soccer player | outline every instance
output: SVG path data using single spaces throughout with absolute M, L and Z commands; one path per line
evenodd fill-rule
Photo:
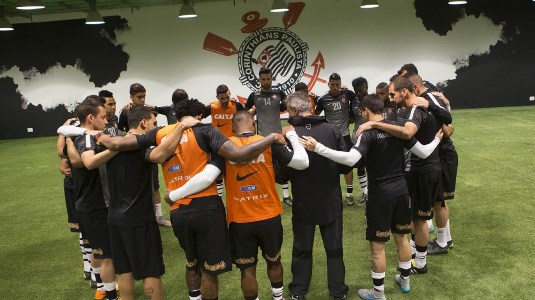
M 376 94 L 383 100 L 384 106 L 383 117 L 386 121 L 395 122 L 397 121 L 397 107 L 395 102 L 390 99 L 389 92 L 389 84 L 385 82 L 382 82 L 377 85 L 376 90 Z
M 426 260 L 429 237 L 429 230 L 427 220 L 432 219 L 434 203 L 437 195 L 437 189 L 441 168 L 437 148 L 428 158 L 422 159 L 415 155 L 411 155 L 409 171 L 407 177 L 412 210 L 416 252 L 415 257 L 416 265 L 410 272 L 421 274 L 427 273 L 427 265 Z M 390 95 L 399 107 L 405 107 L 409 111 L 407 121 L 401 126 L 381 122 L 371 121 L 365 123 L 359 127 L 358 135 L 365 131 L 373 128 L 378 129 L 396 137 L 408 140 L 414 137 L 422 144 L 429 144 L 435 137 L 435 133 L 441 128 L 435 116 L 440 116 L 447 123 L 451 123 L 451 114 L 433 103 L 429 103 L 427 100 L 419 98 L 414 94 L 414 87 L 410 80 L 404 77 L 398 77 L 390 86 L 389 91 Z M 427 102 L 428 110 L 417 105 L 422 105 Z
M 370 242 L 373 289 L 361 289 L 357 292 L 362 299 L 386 299 L 384 293 L 384 281 L 386 269 L 385 243 L 389 240 L 392 232 L 397 245 L 400 274 L 396 275 L 395 279 L 404 293 L 409 293 L 410 287 L 411 249 L 407 237 L 411 227 L 411 219 L 410 202 L 407 185 L 403 171 L 404 141 L 377 129 L 372 129 L 361 134 L 352 149 L 348 152 L 333 150 L 316 141 L 312 137 L 304 136 L 301 140 L 307 149 L 341 164 L 351 166 L 358 162 L 362 157 L 366 156 L 369 181 L 369 199 L 366 206 L 366 239 Z M 383 117 L 384 103 L 378 95 L 369 95 L 362 98 L 359 105 L 364 121 L 386 122 Z M 430 146 L 431 150 L 426 152 L 428 156 L 439 143 L 439 138 L 435 138 Z M 418 147 L 407 142 L 406 148 Z M 411 149 L 419 154 L 423 150 Z
M 237 101 L 233 98 L 231 100 L 231 94 L 229 88 L 223 84 L 216 87 L 216 96 L 217 100 L 208 105 L 203 113 L 203 117 L 211 116 L 211 121 L 212 125 L 220 130 L 226 137 L 230 137 L 233 135 L 232 126 L 232 117 L 236 112 L 244 109 L 242 104 Z M 223 194 L 223 183 L 222 176 L 216 180 L 218 193 L 221 198 Z
M 179 124 L 163 143 L 155 148 L 143 148 L 133 151 L 121 152 L 106 164 L 110 181 L 110 204 L 108 218 L 109 233 L 115 271 L 119 274 L 118 281 L 121 292 L 121 299 L 134 299 L 134 280 L 143 280 L 144 292 L 149 299 L 163 299 L 163 292 L 160 278 L 164 273 L 163 254 L 162 243 L 157 221 L 153 211 L 152 199 L 153 195 L 153 182 L 152 177 L 147 175 L 152 173 L 153 163 L 165 161 L 174 151 L 186 126 Z M 156 127 L 156 112 L 151 111 L 147 106 L 132 108 L 128 113 L 129 127 L 129 134 L 134 135 L 141 140 L 143 134 L 155 135 L 157 131 L 150 131 Z M 109 138 L 104 136 L 99 138 L 99 144 L 108 145 Z
M 82 229 L 86 234 L 92 249 L 93 258 L 91 262 L 96 279 L 97 285 L 96 299 L 102 299 L 106 297 L 110 299 L 117 299 L 115 278 L 107 227 L 107 208 L 103 196 L 103 192 L 98 168 L 112 158 L 116 153 L 108 150 L 102 151 L 97 147 L 95 137 L 88 135 L 76 137 L 73 145 L 71 139 L 67 140 L 69 159 L 73 162 L 81 160 L 83 167 L 76 167 L 71 170 L 75 179 L 77 192 L 75 203 L 75 207 L 79 217 Z M 81 124 L 80 127 L 89 130 L 103 130 L 107 123 L 103 99 L 95 95 L 87 97 L 76 109 L 77 116 Z
M 445 136 L 439 146 L 439 156 L 442 170 L 438 187 L 437 197 L 434 208 L 434 214 L 437 227 L 437 239 L 430 241 L 430 246 L 428 250 L 428 255 L 443 254 L 448 253 L 452 240 L 449 225 L 449 211 L 445 200 L 453 199 L 454 197 L 458 160 L 458 156 L 452 140 L 448 137 L 453 133 L 453 127 L 449 124 L 442 125 Z M 440 107 L 449 111 L 449 101 L 445 102 L 443 99 L 444 96 L 441 92 L 442 97 L 435 97 L 424 84 L 421 78 L 418 74 L 414 74 L 409 78 L 414 85 L 415 93 Z
M 118 117 L 115 115 L 116 111 L 116 102 L 112 92 L 105 90 L 101 90 L 98 95 L 103 98 L 105 102 L 104 106 L 106 111 L 106 118 L 108 122 L 104 131 L 104 134 L 114 136 L 118 134 Z
M 312 252 L 316 225 L 319 225 L 327 258 L 327 275 L 329 295 L 335 299 L 345 299 L 349 288 L 345 283 L 345 271 L 342 242 L 343 233 L 342 210 L 342 195 L 340 185 L 340 174 L 348 173 L 351 167 L 343 167 L 330 160 L 313 153 L 308 153 L 309 159 L 309 167 L 304 170 L 297 170 L 290 168 L 283 168 L 278 177 L 279 182 L 289 180 L 292 184 L 292 194 L 294 201 L 292 208 L 293 249 L 292 254 L 292 280 L 288 287 L 293 299 L 304 299 L 308 292 L 312 274 Z M 323 117 L 312 115 L 308 94 L 297 92 L 290 95 L 287 101 L 288 113 L 290 117 L 288 122 L 292 125 L 299 136 L 306 135 L 312 136 L 329 147 L 338 150 L 347 150 L 346 146 L 339 127 L 326 121 Z
M 339 74 L 334 73 L 329 76 L 328 86 L 330 90 L 319 98 L 315 110 L 317 115 L 324 111 L 327 122 L 334 124 L 338 127 L 345 142 L 348 151 L 352 144 L 349 129 L 349 123 L 352 116 L 350 107 L 356 96 L 351 90 L 341 90 L 341 78 Z M 348 206 L 354 205 L 354 200 L 352 192 L 353 188 L 353 170 L 351 169 L 348 173 L 344 175 L 346 186 L 346 202 Z
M 191 195 L 185 198 L 174 198 L 174 202 L 170 200 L 171 210 L 171 218 L 174 232 L 186 256 L 186 281 L 190 298 L 194 300 L 205 299 L 217 299 L 218 291 L 218 275 L 230 270 L 232 262 L 224 206 L 217 192 L 213 177 L 210 181 L 207 188 L 199 188 L 202 184 L 193 186 L 188 190 Z M 205 169 L 222 169 L 224 163 L 220 156 L 239 162 L 255 158 L 275 141 L 283 142 L 282 135 L 274 133 L 255 143 L 239 148 L 237 147 L 217 129 L 207 124 L 200 124 L 185 131 L 172 157 L 163 163 L 164 176 L 168 190 L 174 190 L 186 184 L 191 177 Z M 176 125 L 171 125 L 158 129 L 156 136 L 146 134 L 143 139 L 138 140 L 129 136 L 113 139 L 110 148 L 114 150 L 130 150 L 153 144 L 161 144 L 166 137 L 173 131 Z M 181 101 L 174 107 L 176 116 L 180 120 L 186 117 L 190 116 L 200 120 L 206 106 L 197 100 Z M 210 164 L 218 166 L 210 168 Z M 169 194 L 172 199 L 174 194 Z
M 147 105 L 155 111 L 166 116 L 168 125 L 175 124 L 177 121 L 173 108 L 177 103 L 185 100 L 189 100 L 189 97 L 186 91 L 182 89 L 177 89 L 173 92 L 172 97 L 172 104 L 169 106 L 155 106 Z
M 59 135 L 57 143 L 57 153 L 61 160 L 60 161 L 59 171 L 64 175 L 64 192 L 67 214 L 67 219 L 71 232 L 79 233 L 79 245 L 81 249 L 83 261 L 84 279 L 88 280 L 92 279 L 91 265 L 90 264 L 91 249 L 85 235 L 82 231 L 79 225 L 79 219 L 75 209 L 76 185 L 72 176 L 72 165 L 68 159 L 66 151 L 66 137 L 62 135 Z M 76 118 L 71 118 L 66 121 L 64 125 L 70 125 L 78 119 Z M 91 286 L 96 288 L 96 282 L 92 280 Z
M 411 63 L 407 63 L 409 64 L 404 64 L 397 73 L 399 76 L 403 76 L 407 78 L 415 74 L 418 74 L 418 70 L 416 66 Z M 428 81 L 423 81 L 424 86 L 432 92 L 442 92 L 442 90 L 433 84 Z
M 356 143 L 356 138 L 355 133 L 360 125 L 363 121 L 360 111 L 359 106 L 360 102 L 368 93 L 368 83 L 366 79 L 362 77 L 358 77 L 353 80 L 352 84 L 356 97 L 351 103 L 351 111 L 353 116 L 354 126 L 354 130 L 352 138 L 352 144 Z M 366 203 L 368 196 L 368 180 L 366 172 L 365 163 L 365 158 L 356 164 L 359 183 L 361 190 L 362 194 L 357 203 Z M 355 202 L 347 202 L 348 205 Z
M 146 94 L 146 90 L 143 85 L 137 83 L 133 83 L 130 87 L 129 94 L 132 101 L 131 106 L 128 105 L 123 108 L 119 117 L 119 129 L 128 133 L 129 129 L 127 117 L 127 114 L 130 109 L 137 107 L 145 106 Z M 166 220 L 162 213 L 161 202 L 161 198 L 159 189 L 158 166 L 153 164 L 153 173 L 152 177 L 154 181 L 154 197 L 153 195 L 154 203 L 154 209 L 158 224 L 162 226 L 171 227 L 170 221 Z M 168 116 L 168 122 L 170 117 Z
M 282 127 L 280 121 L 280 112 L 286 111 L 286 104 L 285 102 L 286 96 L 283 91 L 273 89 L 272 86 L 273 77 L 271 69 L 263 67 L 259 70 L 260 91 L 252 92 L 249 96 L 244 107 L 254 114 L 256 114 L 258 125 L 257 131 L 259 135 L 266 136 L 272 133 L 281 133 Z M 292 206 L 292 199 L 290 196 L 287 182 L 282 184 L 283 200 L 288 206 Z

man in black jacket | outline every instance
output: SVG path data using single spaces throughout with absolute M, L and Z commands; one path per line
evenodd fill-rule
M 342 216 L 342 197 L 339 176 L 350 171 L 351 167 L 342 166 L 313 152 L 308 152 L 309 158 L 309 168 L 302 170 L 286 168 L 281 171 L 278 178 L 278 182 L 292 181 L 292 195 L 294 200 L 292 208 L 293 249 L 292 254 L 292 281 L 289 285 L 289 289 L 292 299 L 305 299 L 309 286 L 312 274 L 312 250 L 316 225 L 319 225 L 327 257 L 327 266 L 329 295 L 335 299 L 345 299 L 349 289 L 345 282 L 345 268 L 343 259 L 342 236 L 343 227 Z M 307 94 L 300 92 L 296 92 L 287 97 L 287 108 L 290 118 L 288 122 L 292 125 L 299 136 L 311 136 L 332 148 L 338 150 L 347 149 L 339 128 L 335 125 L 326 122 L 324 117 L 312 115 L 310 103 Z

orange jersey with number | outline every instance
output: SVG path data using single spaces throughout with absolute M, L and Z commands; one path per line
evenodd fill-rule
M 211 117 L 212 121 L 212 125 L 220 130 L 226 137 L 230 137 L 233 135 L 232 126 L 232 117 L 237 111 L 236 105 L 235 101 L 230 100 L 227 108 L 223 107 L 219 101 L 215 101 L 210 104 Z
M 275 217 L 282 213 L 282 206 L 275 185 L 275 178 L 272 160 L 272 151 L 269 147 L 257 157 L 250 161 L 242 163 L 237 163 L 226 160 L 225 178 L 227 217 L 227 222 L 246 223 L 259 221 Z M 262 136 L 256 135 L 245 137 L 230 137 L 230 139 L 235 145 L 239 147 L 253 143 L 263 138 Z
M 167 189 L 173 190 L 181 187 L 192 177 L 203 170 L 210 159 L 210 154 L 203 151 L 198 145 L 193 129 L 189 128 L 183 132 L 181 139 L 172 157 L 162 164 L 162 168 L 166 186 Z M 217 191 L 215 181 L 209 187 L 200 192 L 193 194 L 186 198 L 177 201 L 169 208 L 172 210 L 176 209 L 181 205 L 186 205 L 190 203 L 192 199 L 209 196 L 217 195 Z M 156 137 L 156 144 L 159 145 L 164 137 L 172 132 L 175 128 L 176 124 L 166 126 L 158 131 Z

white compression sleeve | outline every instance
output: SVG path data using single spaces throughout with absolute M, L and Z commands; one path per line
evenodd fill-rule
M 64 125 L 60 127 L 59 127 L 57 131 L 58 134 L 61 135 L 68 137 L 85 135 L 84 134 L 87 130 L 87 129 L 70 125 Z
M 169 193 L 169 198 L 174 202 L 180 199 L 186 198 L 188 196 L 201 191 L 208 187 L 218 177 L 221 172 L 221 170 L 215 166 L 208 163 L 203 170 L 191 178 L 181 187 Z
M 409 150 L 420 158 L 425 159 L 433 152 L 440 142 L 441 141 L 439 137 L 435 137 L 433 141 L 428 144 L 424 145 L 423 145 L 419 142 L 418 142 L 410 149 Z
M 292 145 L 293 151 L 293 156 L 291 160 L 288 164 L 289 167 L 299 170 L 303 170 L 309 167 L 309 159 L 305 149 L 298 141 L 298 136 L 295 131 L 287 131 L 286 136 Z
M 315 152 L 338 163 L 343 164 L 348 166 L 352 166 L 360 160 L 362 156 L 356 149 L 352 148 L 349 152 L 341 151 L 337 151 L 329 148 L 318 142 L 315 147 L 314 152 Z

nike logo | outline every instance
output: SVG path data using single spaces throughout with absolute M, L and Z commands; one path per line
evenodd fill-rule
M 246 176 L 240 176 L 238 173 L 236 176 L 236 180 L 238 181 L 242 181 L 249 177 L 258 172 L 258 170 L 257 170 L 253 172 L 245 175 Z
M 226 125 L 228 123 L 224 123 L 222 124 L 218 123 L 217 126 L 217 127 L 221 127 Z

